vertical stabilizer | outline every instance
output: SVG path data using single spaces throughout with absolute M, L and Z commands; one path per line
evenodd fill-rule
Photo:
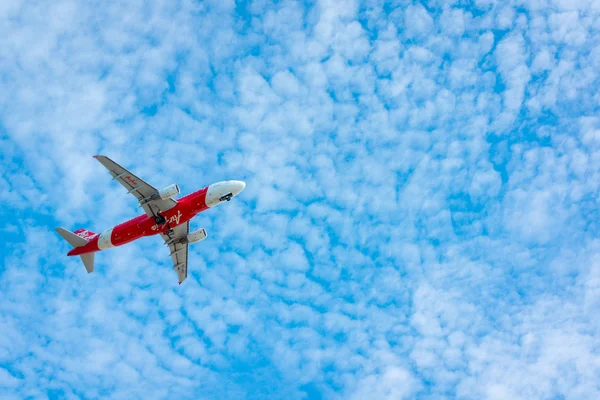
M 82 228 L 80 228 L 73 232 L 73 234 L 78 236 L 86 240 L 87 241 L 89 241 L 99 234 L 97 234 L 95 233 Z
M 80 256 L 88 273 L 92 273 L 94 270 L 94 253 L 88 253 Z

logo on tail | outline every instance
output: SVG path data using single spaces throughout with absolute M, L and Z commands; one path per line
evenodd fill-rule
M 86 240 L 87 241 L 89 241 L 99 234 L 97 234 L 95 233 L 82 228 L 72 232 L 76 235 Z

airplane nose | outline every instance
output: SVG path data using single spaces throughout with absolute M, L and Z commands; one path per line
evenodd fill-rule
M 205 203 L 208 207 L 212 207 L 219 204 L 224 201 L 229 201 L 235 196 L 239 194 L 246 186 L 245 182 L 241 181 L 231 180 L 233 181 L 223 181 L 219 182 L 209 185 L 207 190 L 205 199 Z
M 246 186 L 245 182 L 241 181 L 237 181 L 235 180 L 229 182 L 229 185 L 231 193 L 235 196 L 241 192 Z

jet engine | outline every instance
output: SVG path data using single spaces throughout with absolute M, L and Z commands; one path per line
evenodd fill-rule
M 159 195 L 160 199 L 165 200 L 173 197 L 179 194 L 180 193 L 180 189 L 178 185 L 177 184 L 173 184 L 161 189 L 158 193 L 158 197 Z
M 188 234 L 187 237 L 187 242 L 189 243 L 193 243 L 198 242 L 205 239 L 207 236 L 206 229 L 202 228 Z

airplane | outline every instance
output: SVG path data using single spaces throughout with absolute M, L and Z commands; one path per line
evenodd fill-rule
M 134 195 L 145 212 L 144 214 L 106 230 L 100 234 L 81 229 L 71 232 L 63 228 L 56 228 L 57 233 L 73 247 L 67 256 L 80 256 L 88 273 L 94 272 L 94 256 L 96 252 L 123 245 L 143 237 L 160 234 L 165 243 L 169 247 L 172 260 L 180 285 L 188 276 L 188 245 L 205 239 L 208 235 L 203 227 L 190 233 L 190 220 L 199 213 L 228 201 L 239 194 L 247 186 L 243 181 L 233 180 L 214 183 L 177 200 L 173 198 L 181 193 L 177 183 L 158 190 L 104 155 L 93 156 L 109 171 L 113 178 L 129 191 L 126 192 Z

